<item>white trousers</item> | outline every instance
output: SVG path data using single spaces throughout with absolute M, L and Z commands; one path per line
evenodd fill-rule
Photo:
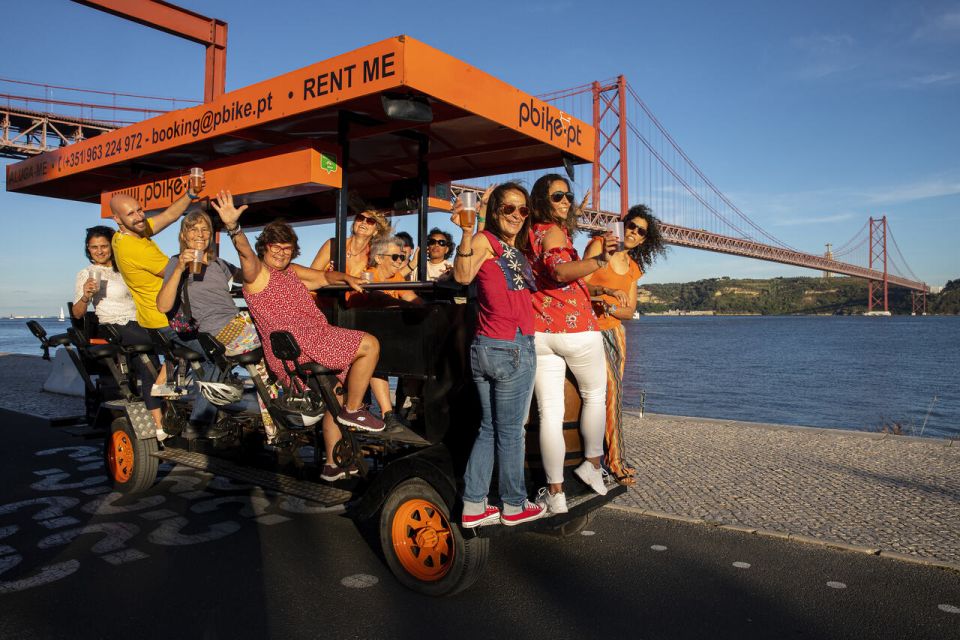
M 606 384 L 606 367 L 601 334 L 598 330 L 567 334 L 535 333 L 535 344 L 537 359 L 535 390 L 540 418 L 540 447 L 547 480 L 551 484 L 562 484 L 565 447 L 563 432 L 565 374 L 568 366 L 577 380 L 582 402 L 580 426 L 586 457 L 590 458 L 602 456 L 605 426 Z

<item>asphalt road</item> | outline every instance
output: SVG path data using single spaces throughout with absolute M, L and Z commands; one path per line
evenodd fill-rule
M 402 588 L 350 519 L 303 502 L 190 469 L 162 467 L 164 479 L 149 493 L 130 500 L 110 494 L 100 467 L 99 444 L 8 414 L 0 417 L 4 445 L 0 451 L 0 638 L 421 638 L 425 636 L 471 638 L 960 638 L 960 574 L 892 560 L 602 509 L 581 534 L 562 540 L 524 533 L 492 540 L 491 558 L 482 577 L 469 591 L 450 598 L 429 599 Z

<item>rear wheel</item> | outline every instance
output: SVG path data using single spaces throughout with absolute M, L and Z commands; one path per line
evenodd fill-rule
M 381 545 L 388 565 L 400 582 L 409 588 L 425 595 L 438 596 L 452 595 L 469 587 L 476 581 L 486 563 L 490 541 L 485 538 L 464 538 L 458 525 L 451 522 L 447 506 L 430 484 L 420 478 L 413 478 L 397 485 L 388 496 L 382 509 L 379 528 Z
M 157 453 L 159 443 L 153 438 L 142 440 L 138 439 L 126 417 L 120 417 L 113 421 L 105 443 L 104 457 L 107 474 L 116 490 L 123 493 L 138 493 L 150 487 L 156 479 L 159 465 L 159 459 L 150 454 Z

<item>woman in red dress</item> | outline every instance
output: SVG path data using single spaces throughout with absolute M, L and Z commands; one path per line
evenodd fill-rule
M 299 253 L 296 233 L 286 222 L 278 221 L 270 222 L 258 237 L 255 254 L 237 222 L 247 205 L 235 208 L 230 191 L 221 191 L 212 203 L 239 254 L 243 279 L 243 294 L 261 335 L 268 336 L 275 331 L 289 331 L 301 347 L 301 362 L 313 361 L 331 369 L 341 369 L 340 379 L 346 382 L 346 400 L 336 420 L 343 425 L 364 431 L 382 431 L 384 423 L 367 411 L 362 402 L 379 357 L 379 341 L 372 335 L 330 325 L 308 292 L 330 284 L 346 284 L 361 293 L 360 279 L 340 272 L 315 270 L 291 262 Z M 336 480 L 356 473 L 356 468 L 342 468 L 332 465 L 334 446 L 341 438 L 330 412 L 326 412 L 323 419 L 323 432 L 328 463 L 321 474 L 324 480 Z M 264 349 L 268 365 L 283 385 L 289 384 L 289 379 L 279 361 L 269 349 Z

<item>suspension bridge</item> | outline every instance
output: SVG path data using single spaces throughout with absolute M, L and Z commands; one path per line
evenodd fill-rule
M 596 231 L 622 216 L 632 203 L 646 202 L 661 219 L 664 239 L 674 245 L 797 266 L 832 274 L 864 278 L 868 283 L 868 311 L 888 311 L 888 290 L 891 285 L 912 290 L 914 313 L 925 314 L 928 286 L 914 274 L 895 239 L 887 217 L 869 218 L 853 237 L 822 255 L 801 251 L 784 243 L 747 216 L 705 174 L 674 139 L 623 76 L 606 81 L 599 81 L 537 96 L 558 109 L 560 118 L 571 115 L 594 125 L 597 137 L 590 177 L 591 197 L 581 213 L 580 227 Z M 62 147 L 150 117 L 195 104 L 199 101 L 59 86 L 0 77 L 0 119 L 0 156 L 19 159 Z M 216 78 L 223 75 L 211 72 L 211 66 L 223 65 L 223 47 L 206 46 L 222 54 L 218 60 L 208 59 L 206 102 L 223 93 L 223 86 L 216 90 Z M 466 190 L 483 190 L 477 185 L 455 184 L 450 187 L 454 195 Z

